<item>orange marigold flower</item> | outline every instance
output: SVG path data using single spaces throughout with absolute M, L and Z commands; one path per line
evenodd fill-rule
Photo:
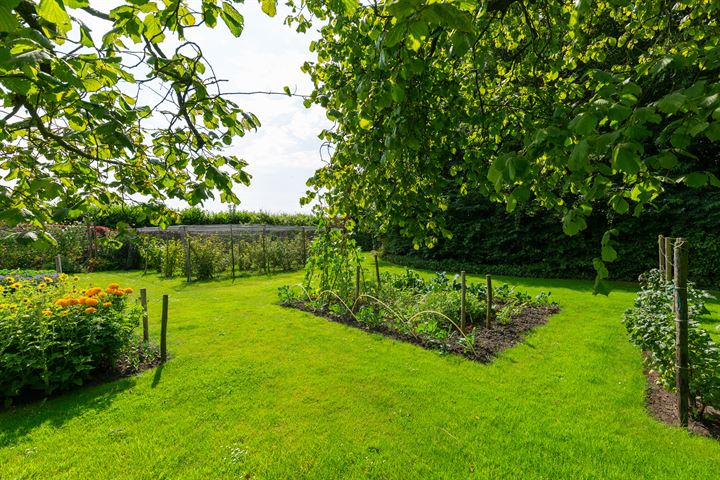
M 78 305 L 80 303 L 78 299 L 73 298 L 69 298 L 71 299 L 68 299 L 68 304 L 71 305 Z
M 86 294 L 90 297 L 97 295 L 102 292 L 102 289 L 98 287 L 94 287 L 87 290 Z
M 91 298 L 87 298 L 85 301 L 85 305 L 88 305 L 93 307 L 97 306 L 99 302 L 97 299 Z
M 125 294 L 131 294 L 135 291 L 131 288 L 128 288 L 124 289 Z
M 120 297 L 126 294 L 125 293 L 123 290 L 116 290 L 112 293 L 115 295 Z
M 86 302 L 90 299 L 89 298 L 85 296 L 81 296 L 78 300 L 79 304 L 84 305 L 88 303 Z
M 67 306 L 67 303 L 65 299 L 59 299 L 54 302 L 55 305 L 63 307 Z
M 84 310 L 86 314 L 87 313 L 92 313 L 96 312 L 96 308 L 92 307 L 89 307 Z
M 120 287 L 118 283 L 111 283 L 108 285 L 108 289 L 110 289 L 114 290 L 119 288 Z
M 112 306 L 112 302 L 105 302 L 101 305 L 104 307 L 108 307 Z

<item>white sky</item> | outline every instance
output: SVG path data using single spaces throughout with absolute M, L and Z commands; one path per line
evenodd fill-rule
M 250 187 L 236 186 L 235 191 L 241 200 L 238 209 L 276 212 L 310 212 L 310 206 L 300 207 L 299 200 L 307 189 L 305 182 L 322 163 L 320 155 L 321 142 L 316 135 L 331 125 L 322 108 L 317 106 L 306 109 L 300 97 L 262 95 L 242 96 L 228 96 L 244 110 L 254 113 L 263 125 L 256 131 L 236 140 L 226 152 L 244 159 L 250 164 L 247 170 L 252 176 Z M 199 44 L 218 78 L 228 80 L 222 84 L 222 91 L 271 91 L 282 92 L 286 85 L 301 95 L 312 92 L 312 84 L 308 76 L 299 70 L 304 61 L 315 61 L 315 55 L 308 51 L 310 42 L 319 37 L 317 26 L 303 35 L 282 23 L 289 9 L 279 4 L 277 14 L 273 19 L 262 13 L 259 3 L 251 1 L 247 4 L 233 4 L 244 17 L 244 30 L 240 38 L 233 37 L 220 18 L 215 29 L 203 27 L 186 30 L 186 38 Z M 107 30 L 107 24 L 100 20 L 85 17 L 80 13 L 93 31 L 93 37 Z M 110 0 L 92 1 L 92 6 L 106 12 L 116 4 Z M 207 202 L 202 208 L 215 211 L 228 209 L 218 200 Z M 174 207 L 186 206 L 176 200 L 168 203 Z

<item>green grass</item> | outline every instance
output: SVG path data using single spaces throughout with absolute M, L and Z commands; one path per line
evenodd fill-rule
M 158 335 L 160 294 L 170 293 L 169 347 L 173 358 L 162 368 L 105 385 L 90 387 L 39 403 L 0 413 L 0 478 L 61 478 L 157 478 L 192 479 L 238 478 L 249 472 L 253 478 L 524 478 L 717 479 L 720 444 L 653 421 L 644 409 L 645 384 L 640 353 L 630 344 L 618 319 L 633 300 L 633 285 L 618 285 L 609 297 L 592 296 L 590 282 L 502 278 L 532 292 L 551 290 L 563 310 L 520 345 L 503 353 L 492 365 L 479 364 L 367 333 L 277 305 L 276 287 L 301 280 L 299 273 L 188 285 L 130 273 L 85 275 L 82 280 L 99 284 L 118 279 L 124 284 L 149 288 L 152 335 Z

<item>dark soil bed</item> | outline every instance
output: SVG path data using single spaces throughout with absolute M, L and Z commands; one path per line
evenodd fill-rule
M 645 370 L 645 374 L 647 379 L 647 393 L 646 398 L 647 408 L 654 418 L 669 425 L 679 426 L 679 419 L 677 413 L 677 393 L 667 391 L 657 383 L 658 378 L 657 373 Z M 711 407 L 707 407 L 702 418 L 698 419 L 690 418 L 688 429 L 693 433 L 704 436 L 720 439 L 720 412 Z
M 338 315 L 327 310 L 316 310 L 302 302 L 291 302 L 284 305 L 287 307 L 299 309 L 327 319 L 369 332 L 379 333 L 394 339 L 414 344 L 430 350 L 438 350 L 458 355 L 483 363 L 488 363 L 502 351 L 521 342 L 527 333 L 536 327 L 545 324 L 550 316 L 558 312 L 560 307 L 553 305 L 542 305 L 525 307 L 518 316 L 513 316 L 507 324 L 494 323 L 490 329 L 481 328 L 476 330 L 476 341 L 474 351 L 470 351 L 460 342 L 462 336 L 455 334 L 443 339 L 438 339 L 421 334 L 415 334 L 400 332 L 385 324 L 375 327 L 371 327 L 356 320 L 351 316 Z

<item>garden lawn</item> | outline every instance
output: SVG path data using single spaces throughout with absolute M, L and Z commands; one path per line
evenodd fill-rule
M 169 349 L 173 357 L 164 367 L 105 385 L 88 387 L 56 398 L 0 413 L 0 478 L 144 479 L 291 478 L 541 478 L 716 479 L 720 462 L 720 443 L 657 422 L 647 415 L 644 405 L 645 382 L 640 352 L 628 342 L 620 317 L 632 303 L 634 286 L 618 285 L 609 297 L 592 296 L 590 282 L 551 280 L 503 279 L 529 291 L 550 290 L 563 309 L 522 344 L 508 350 L 489 366 L 423 349 L 277 305 L 276 287 L 301 281 L 301 273 L 192 284 L 133 273 L 83 275 L 83 282 L 103 285 L 112 280 L 138 288 L 149 288 L 152 335 L 158 338 L 160 294 L 170 293 Z

